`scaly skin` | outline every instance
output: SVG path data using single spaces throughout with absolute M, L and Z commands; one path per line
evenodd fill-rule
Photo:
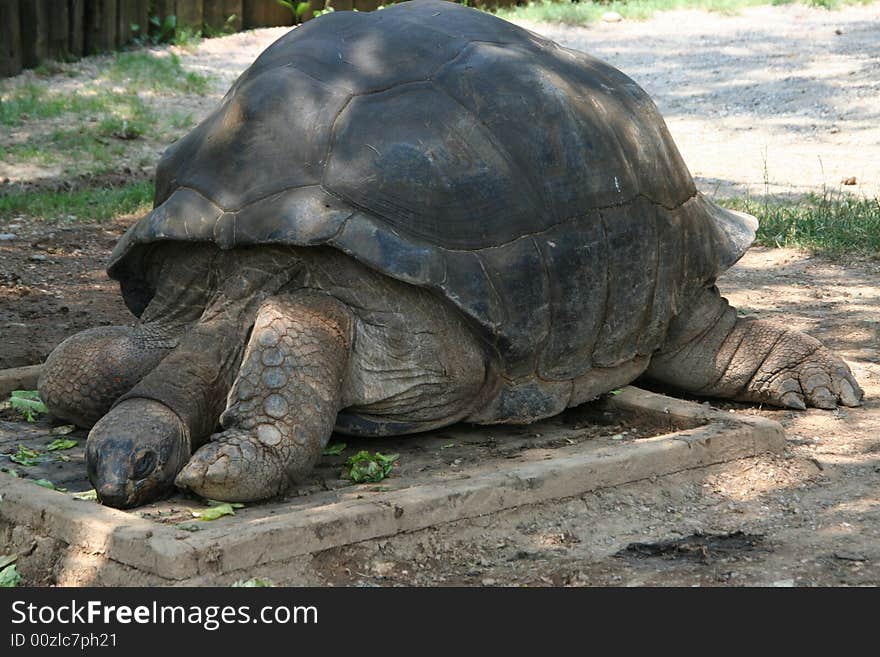
M 741 401 L 765 403 L 802 410 L 809 406 L 833 410 L 839 402 L 847 406 L 859 406 L 864 394 L 844 361 L 812 337 L 765 320 L 738 318 L 736 312 L 714 288 L 700 293 L 692 306 L 672 323 L 666 344 L 653 359 L 646 373 L 648 377 L 701 396 L 726 398 Z
M 267 498 L 284 492 L 291 482 L 308 473 L 319 458 L 331 434 L 340 405 L 341 391 L 350 354 L 352 321 L 346 308 L 332 297 L 310 293 L 268 299 L 259 310 L 239 374 L 229 394 L 229 405 L 221 418 L 222 432 L 211 437 L 211 441 L 196 452 L 178 476 L 175 483 L 204 497 L 243 502 Z
M 135 327 L 120 326 L 98 327 L 83 331 L 65 340 L 48 356 L 38 383 L 40 396 L 53 415 L 83 427 L 91 427 L 110 410 L 114 403 L 157 366 L 178 344 L 179 336 L 198 319 L 207 301 L 209 291 L 204 284 L 206 265 L 214 256 L 214 252 L 203 245 L 176 245 L 170 245 L 157 257 L 154 265 L 161 283 L 153 300 Z
M 91 328 L 72 336 L 59 345 L 48 357 L 38 382 L 38 388 L 41 398 L 55 417 L 71 422 L 81 427 L 90 427 L 109 411 L 116 400 L 131 389 L 140 379 L 154 368 L 171 350 L 167 343 L 147 340 L 134 328 L 121 326 Z

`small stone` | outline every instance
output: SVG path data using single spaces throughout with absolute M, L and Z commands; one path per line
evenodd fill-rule
M 0 241 L 11 241 L 16 239 L 18 235 L 11 233 L 0 233 Z
M 393 572 L 394 568 L 394 563 L 390 562 L 377 562 L 373 564 L 372 569 L 375 574 L 380 577 L 387 577 Z
M 481 583 L 485 586 L 493 586 L 497 583 L 495 579 L 493 578 L 484 578 Z
M 617 12 L 609 11 L 611 12 L 606 12 L 601 16 L 601 20 L 608 23 L 615 22 L 621 22 L 623 19 L 622 15 Z
M 29 260 L 38 262 L 42 262 L 47 260 L 47 256 L 43 254 L 34 254 L 29 256 Z
M 841 182 L 844 185 L 850 186 L 857 185 L 858 183 L 857 178 L 854 176 L 850 176 L 842 179 Z
M 837 126 L 832 126 L 830 129 L 830 133 L 832 134 L 836 134 L 840 132 L 840 128 Z

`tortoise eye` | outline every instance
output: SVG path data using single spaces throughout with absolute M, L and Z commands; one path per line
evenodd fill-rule
M 134 479 L 142 479 L 149 475 L 153 470 L 156 464 L 156 456 L 154 451 L 146 451 L 139 456 L 135 462 L 132 475 Z

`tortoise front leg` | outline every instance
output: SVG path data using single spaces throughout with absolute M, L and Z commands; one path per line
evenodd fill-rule
M 221 417 L 222 432 L 211 437 L 211 441 L 196 452 L 177 478 L 176 484 L 204 497 L 232 501 L 252 501 L 268 498 L 284 492 L 291 482 L 307 474 L 319 458 L 331 434 L 340 407 L 341 391 L 351 349 L 352 320 L 347 307 L 327 295 L 303 293 L 296 295 L 270 298 L 260 307 L 238 376 L 228 397 L 227 408 Z

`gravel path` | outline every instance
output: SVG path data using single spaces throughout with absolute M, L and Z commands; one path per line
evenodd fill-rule
M 842 179 L 855 177 L 858 184 L 844 188 L 870 196 L 880 196 L 880 3 L 835 11 L 795 6 L 749 8 L 736 17 L 693 10 L 662 13 L 652 20 L 597 24 L 587 27 L 522 23 L 528 28 L 610 62 L 635 79 L 654 98 L 701 189 L 723 196 L 746 193 L 794 194 L 840 188 Z M 185 65 L 216 76 L 215 93 L 203 99 L 201 110 L 208 111 L 237 76 L 266 46 L 286 32 L 286 28 L 272 28 L 204 41 L 193 53 L 182 53 Z
M 751 8 L 734 17 L 696 11 L 662 13 L 650 21 L 601 24 L 588 28 L 536 25 L 529 27 L 565 45 L 591 53 L 615 65 L 635 79 L 654 98 L 690 168 L 702 188 L 726 196 L 743 192 L 759 194 L 765 191 L 765 171 L 769 192 L 785 194 L 839 188 L 843 179 L 855 177 L 859 185 L 846 188 L 872 197 L 880 195 L 880 3 L 831 11 L 797 6 Z

